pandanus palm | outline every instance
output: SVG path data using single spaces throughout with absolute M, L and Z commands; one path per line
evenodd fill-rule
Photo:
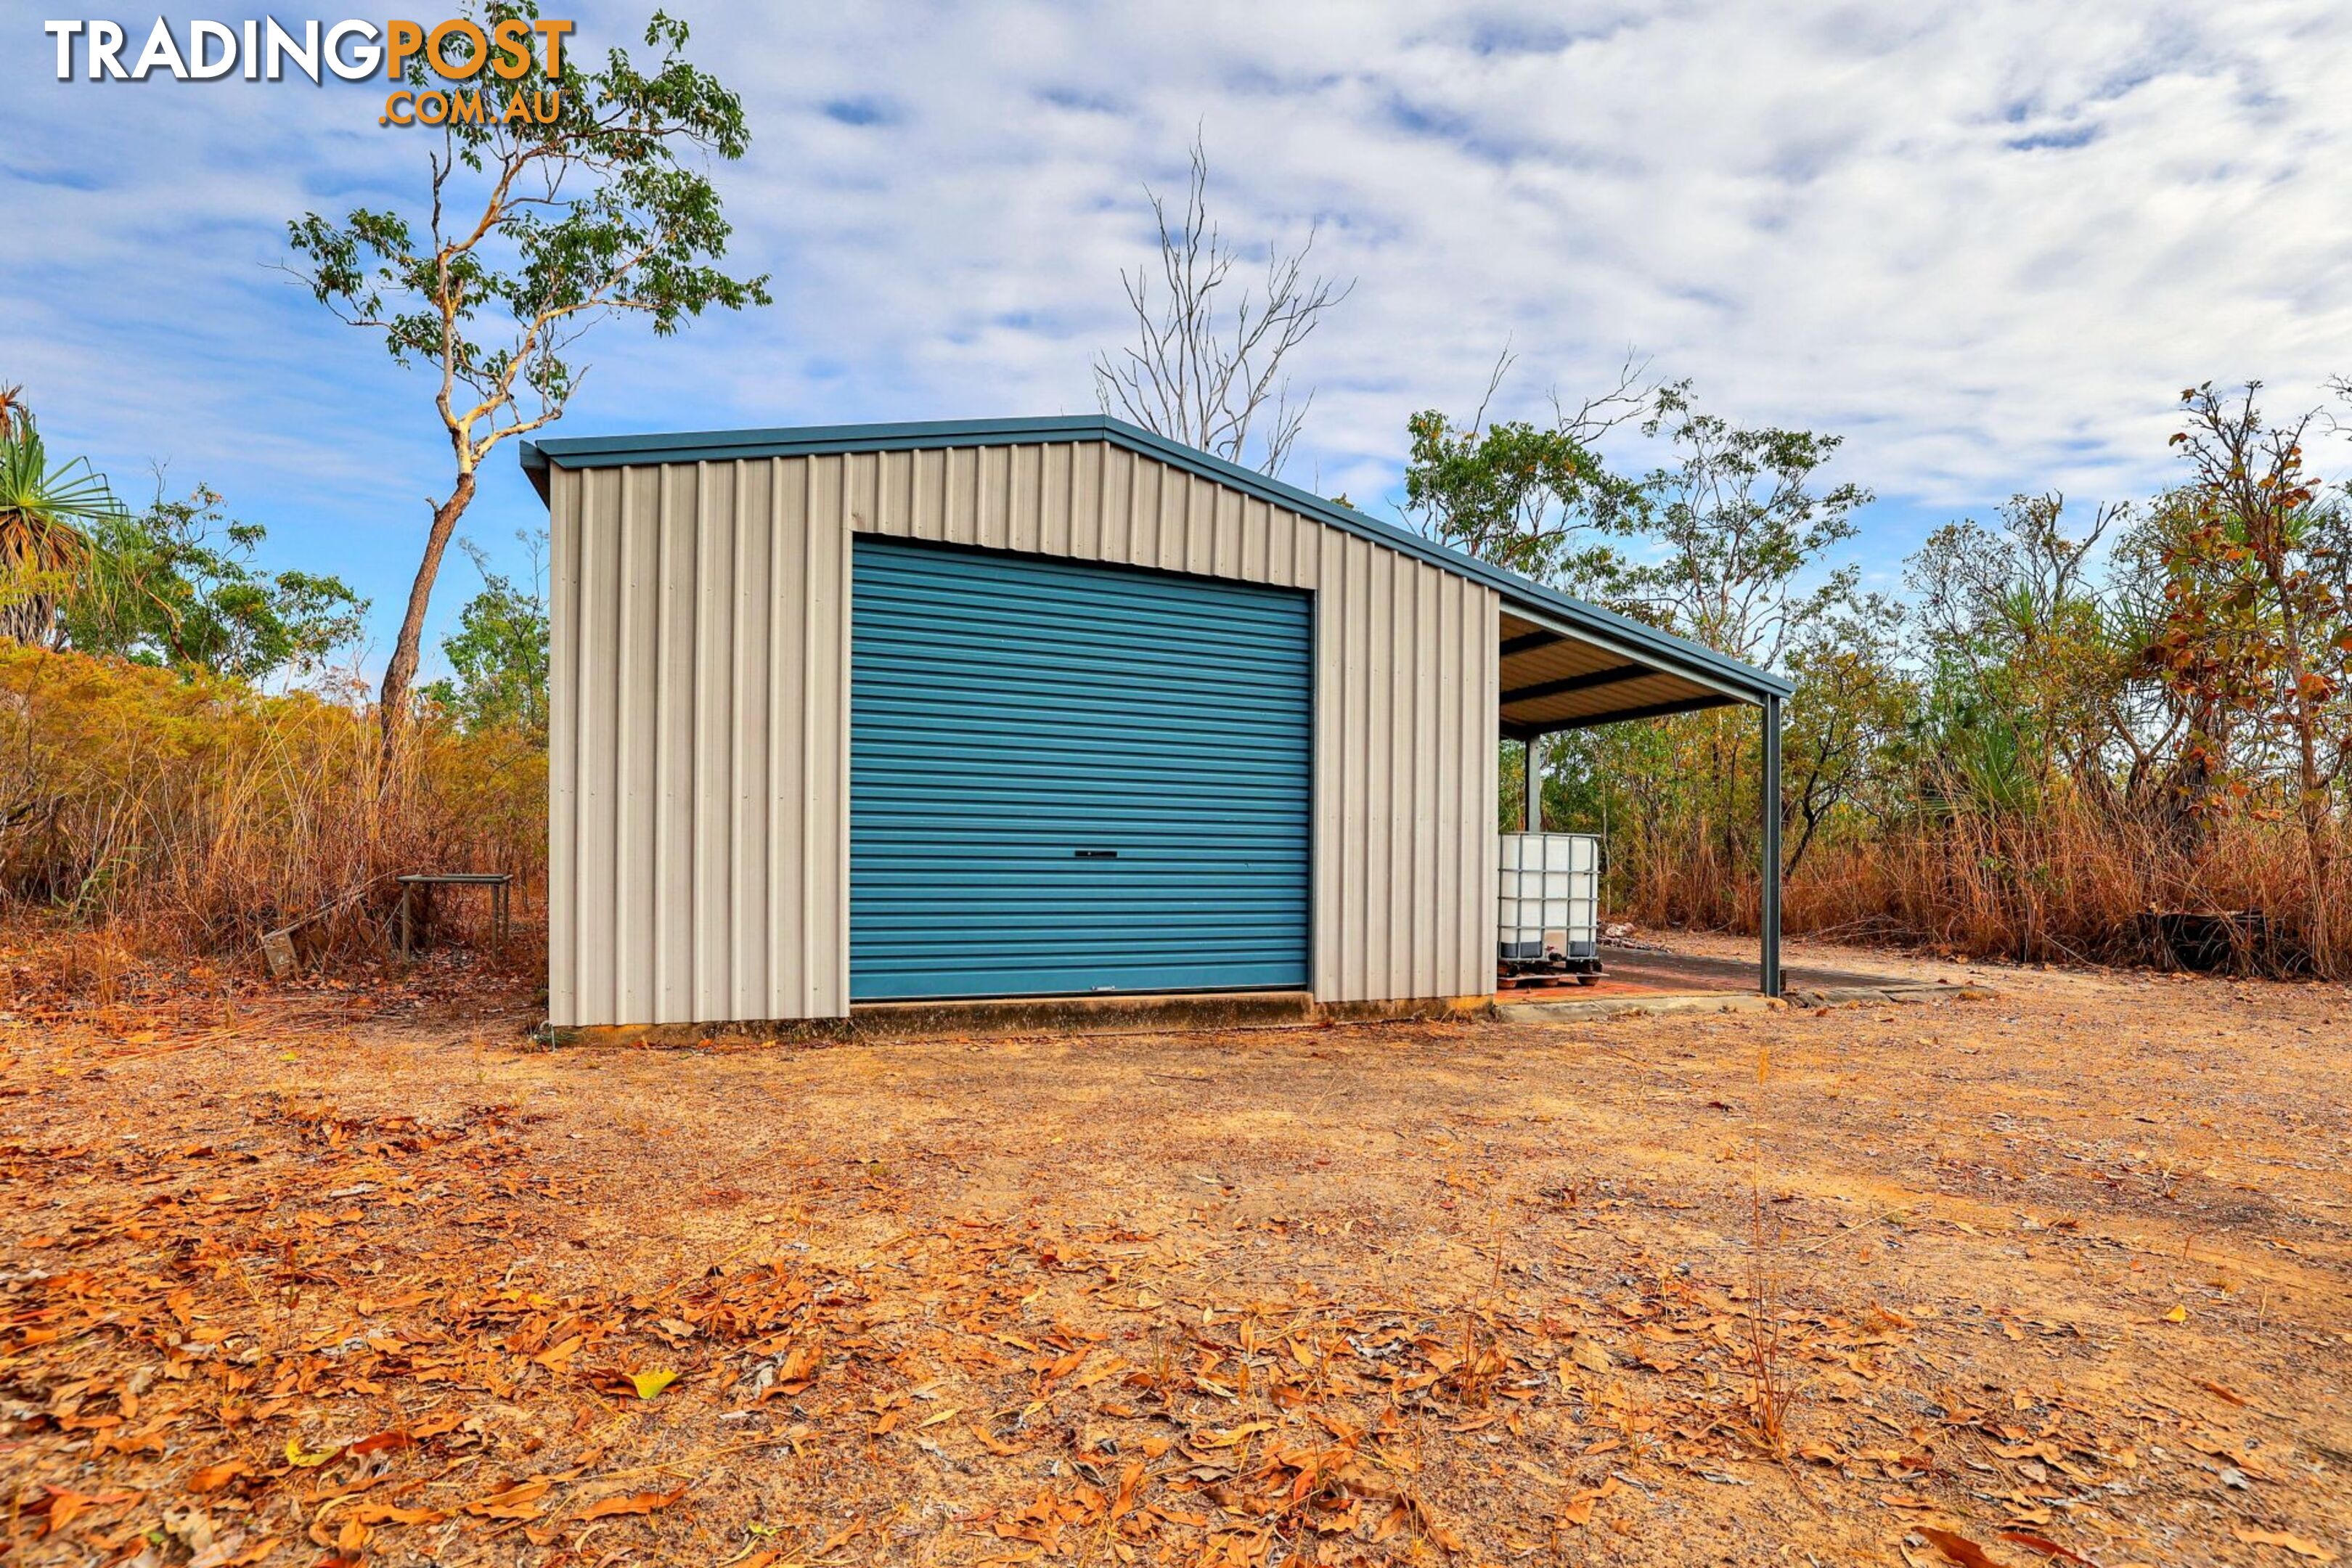
M 86 528 L 117 513 L 121 508 L 106 480 L 81 458 L 51 468 L 42 440 L 17 388 L 0 388 L 0 639 L 47 646 L 57 640 L 58 598 L 73 575 L 86 568 L 91 554 Z

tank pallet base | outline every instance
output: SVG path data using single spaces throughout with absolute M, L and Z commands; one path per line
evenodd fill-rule
M 1555 956 L 1538 960 L 1502 960 L 1498 964 L 1496 988 L 1498 994 L 1554 989 L 1568 986 L 1588 986 L 1596 983 L 1603 972 L 1599 957 L 1571 959 Z
M 1596 974 L 1546 974 L 1498 976 L 1497 994 L 1546 991 L 1594 984 L 1600 977 Z

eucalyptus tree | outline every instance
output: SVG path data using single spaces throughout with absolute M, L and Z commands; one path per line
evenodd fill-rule
M 1460 425 L 1439 409 L 1423 410 L 1408 418 L 1409 451 L 1404 476 L 1406 510 L 1435 539 L 1496 565 L 1585 597 L 1606 601 L 1615 595 L 1627 564 L 1620 542 L 1640 524 L 1643 497 L 1639 483 L 1614 471 L 1598 451 L 1601 438 L 1635 418 L 1661 389 L 1642 384 L 1643 365 L 1629 358 L 1612 386 L 1570 408 L 1554 394 L 1552 420 L 1489 420 L 1488 411 L 1513 362 L 1507 350 L 1498 358 L 1477 409 Z
M 424 550 L 379 694 L 387 750 L 408 704 L 431 594 L 446 549 L 475 492 L 479 468 L 496 447 L 560 419 L 585 372 L 573 356 L 581 335 L 609 316 L 639 315 L 661 336 L 713 306 L 731 310 L 770 302 L 766 276 L 738 278 L 719 268 L 731 230 L 702 160 L 741 158 L 750 140 L 740 98 L 687 59 L 688 26 L 656 11 L 643 34 L 654 59 L 644 68 L 616 47 L 599 68 L 575 71 L 552 56 L 528 55 L 523 74 L 506 84 L 515 94 L 554 94 L 560 107 L 549 121 L 494 116 L 443 123 L 426 158 L 425 188 L 414 211 L 356 207 L 338 222 L 312 212 L 289 224 L 294 271 L 321 303 L 347 323 L 378 333 L 396 363 L 426 369 L 453 463 L 447 488 L 432 499 Z M 533 5 L 495 0 L 467 12 L 493 37 L 499 22 L 536 18 Z M 412 85 L 426 86 L 427 64 L 420 55 L 404 65 Z
M 2267 421 L 2255 400 L 2262 383 L 2251 382 L 2233 395 L 2204 383 L 2180 394 L 2181 426 L 2170 439 L 2191 476 L 2173 495 L 2186 520 L 2168 552 L 2169 615 L 2150 655 L 2176 689 L 2255 720 L 2284 750 L 2280 782 L 2309 855 L 2310 949 L 2323 972 L 2332 972 L 2344 939 L 2329 924 L 2339 854 L 2337 798 L 2352 768 L 2352 511 L 2312 468 L 2305 445 L 2322 426 L 2316 410 Z
M 1644 559 L 1627 574 L 1627 592 L 1651 620 L 1732 657 L 1768 668 L 1778 666 L 1795 634 L 1853 596 L 1859 573 L 1851 563 L 1825 566 L 1827 553 L 1856 535 L 1853 514 L 1874 500 L 1871 490 L 1849 481 L 1818 489 L 1816 479 L 1843 443 L 1840 437 L 1789 428 L 1741 426 L 1694 408 L 1684 385 L 1663 388 L 1643 433 L 1668 437 L 1672 457 L 1646 478 L 1641 527 L 1649 545 Z

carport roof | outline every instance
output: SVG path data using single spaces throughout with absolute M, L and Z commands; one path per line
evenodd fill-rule
M 1777 676 L 1501 569 L 1388 522 L 1112 417 L 1092 416 L 880 424 L 543 439 L 521 444 L 520 462 L 544 500 L 550 466 L 573 468 L 850 452 L 1102 441 L 1177 467 L 1493 588 L 1502 599 L 1500 728 L 1517 736 L 1790 695 L 1792 687 Z

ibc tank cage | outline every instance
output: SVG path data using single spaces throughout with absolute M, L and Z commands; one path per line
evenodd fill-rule
M 1556 933 L 1564 957 L 1578 960 L 1598 956 L 1600 839 L 1591 834 L 1507 833 L 1500 835 L 1498 862 L 1498 957 L 1505 961 L 1540 960 L 1546 956 L 1548 939 Z

